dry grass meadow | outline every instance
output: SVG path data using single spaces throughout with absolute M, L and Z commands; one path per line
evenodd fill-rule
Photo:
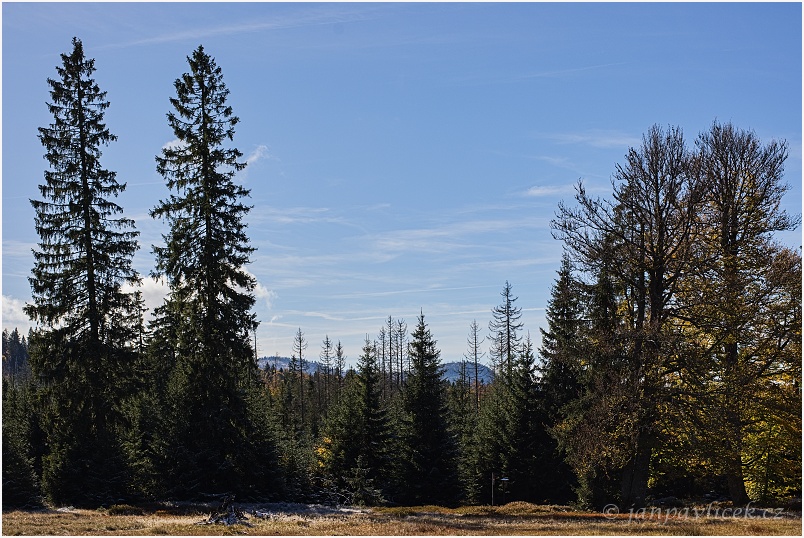
M 746 516 L 714 514 L 705 515 L 703 508 L 696 514 L 690 510 L 611 514 L 578 511 L 567 507 L 545 506 L 516 502 L 499 507 L 475 506 L 452 509 L 433 506 L 394 508 L 351 509 L 289 504 L 237 505 L 248 516 L 242 525 L 202 524 L 210 514 L 209 506 L 188 504 L 144 507 L 112 507 L 107 510 L 88 510 L 67 508 L 32 511 L 9 511 L 2 514 L 2 535 L 276 535 L 370 535 L 374 536 L 409 535 L 802 535 L 801 514 L 779 514 L 762 511 Z

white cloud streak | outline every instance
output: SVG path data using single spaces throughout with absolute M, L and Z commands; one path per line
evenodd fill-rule
M 345 294 L 339 294 L 329 297 L 332 299 L 352 299 L 374 297 L 384 297 L 398 295 L 424 293 L 439 292 L 460 291 L 476 289 L 485 289 L 494 288 L 498 287 L 486 285 L 484 286 L 441 287 L 433 287 L 413 289 L 394 290 L 378 292 L 360 292 Z
M 490 84 L 510 84 L 535 79 L 561 78 L 570 77 L 592 71 L 596 71 L 627 64 L 624 62 L 616 62 L 561 69 L 547 70 L 518 73 L 499 74 L 498 76 L 490 76 L 486 74 L 463 78 L 457 82 L 460 84 L 475 84 L 479 85 Z
M 271 154 L 268 146 L 260 143 L 252 152 L 247 155 L 245 160 L 246 168 L 239 173 L 239 177 L 242 181 L 247 179 L 251 168 L 258 163 L 265 160 L 273 160 L 280 161 L 279 158 Z
M 329 6 L 315 9 L 309 9 L 284 16 L 276 16 L 261 20 L 253 20 L 245 22 L 193 28 L 170 32 L 159 35 L 108 45 L 98 48 L 122 48 L 135 46 L 156 45 L 173 42 L 204 40 L 208 38 L 256 32 L 280 30 L 284 29 L 335 24 L 367 20 L 375 17 L 379 8 L 362 6 L 350 8 L 340 6 L 336 7 Z
M 12 257 L 33 258 L 32 250 L 38 247 L 38 244 L 34 242 L 26 242 L 14 240 L 8 240 L 4 239 L 2 243 L 2 253 L 3 257 Z
M 553 185 L 546 186 L 533 186 L 525 191 L 525 196 L 532 197 L 541 197 L 561 195 L 574 192 L 573 185 L 567 185 L 559 186 Z
M 257 162 L 266 158 L 273 158 L 269 153 L 267 145 L 258 145 L 252 153 L 247 156 L 246 161 L 247 166 L 253 165 Z
M 249 214 L 249 219 L 253 222 L 257 223 L 262 222 L 267 222 L 286 225 L 297 224 L 326 223 L 347 223 L 344 218 L 331 215 L 329 208 L 316 207 L 295 207 L 277 208 L 263 205 L 259 205 Z
M 527 217 L 515 219 L 475 220 L 452 223 L 439 227 L 393 231 L 379 234 L 371 238 L 376 251 L 391 255 L 396 255 L 406 252 L 425 252 L 444 253 L 458 249 L 477 249 L 477 237 L 484 234 L 498 234 L 513 231 L 518 229 L 543 228 L 550 219 L 545 217 Z
M 544 135 L 540 135 L 541 138 L 546 138 L 554 141 L 560 144 L 567 144 L 584 145 L 599 148 L 621 148 L 625 151 L 628 147 L 638 146 L 641 142 L 641 138 L 620 131 L 593 129 L 584 132 L 572 133 L 557 133 Z
M 556 78 L 563 77 L 589 71 L 602 69 L 610 67 L 625 65 L 625 62 L 617 62 L 613 63 L 609 63 L 573 68 L 547 71 L 543 71 L 524 74 L 519 77 L 520 79 L 539 78 Z

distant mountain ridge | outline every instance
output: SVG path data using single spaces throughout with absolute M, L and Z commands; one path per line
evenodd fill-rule
M 287 357 L 272 356 L 258 358 L 258 364 L 261 370 L 267 367 L 275 367 L 279 370 L 288 370 L 291 359 Z M 443 378 L 450 382 L 455 382 L 460 378 L 461 366 L 461 361 L 442 363 L 444 371 Z M 478 363 L 478 377 L 481 383 L 488 384 L 494 379 L 494 373 L 486 364 Z M 319 371 L 323 370 L 323 366 L 317 361 L 309 361 L 305 360 L 305 372 L 311 375 Z M 472 382 L 474 379 L 474 365 L 466 361 L 466 374 Z
M 460 378 L 461 372 L 461 362 L 449 362 L 442 365 L 444 369 L 444 378 L 451 382 L 455 382 Z M 494 378 L 494 374 L 492 370 L 482 363 L 478 363 L 478 377 L 480 382 L 484 384 L 490 384 Z M 472 383 L 474 380 L 474 364 L 470 362 L 466 362 L 466 374 Z
M 268 357 L 262 357 L 258 359 L 258 365 L 260 369 L 264 369 L 267 367 L 275 367 L 279 370 L 288 370 L 291 358 L 287 357 L 272 356 Z M 316 361 L 309 361 L 305 360 L 305 372 L 309 374 L 313 374 L 324 367 Z

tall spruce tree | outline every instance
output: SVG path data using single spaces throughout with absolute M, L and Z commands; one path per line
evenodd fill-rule
M 362 355 L 358 358 L 357 371 L 360 390 L 360 414 L 357 418 L 360 428 L 353 431 L 362 448 L 360 456 L 368 471 L 368 476 L 380 485 L 384 484 L 389 474 L 389 447 L 390 429 L 386 405 L 381 398 L 381 390 L 382 380 L 377 362 L 377 352 L 376 347 L 372 347 L 366 337 Z
M 476 419 L 479 413 L 480 403 L 480 395 L 479 362 L 485 353 L 480 347 L 484 340 L 480 335 L 480 327 L 475 319 L 470 325 L 470 329 L 467 341 L 468 349 L 464 356 L 469 363 L 473 393 L 473 405 Z
M 489 322 L 489 328 L 491 335 L 489 352 L 492 358 L 497 364 L 501 372 L 509 376 L 513 369 L 513 364 L 517 356 L 522 339 L 519 333 L 523 326 L 521 319 L 521 308 L 514 305 L 518 298 L 513 296 L 511 283 L 506 281 L 501 295 L 503 299 L 501 304 L 492 309 L 493 320 Z
M 623 286 L 615 280 L 612 256 L 605 255 L 597 261 L 593 283 L 584 286 L 581 295 L 584 299 L 583 317 L 586 321 L 581 327 L 576 344 L 581 361 L 579 398 L 568 401 L 561 411 L 562 420 L 552 428 L 566 461 L 572 468 L 577 478 L 576 494 L 580 505 L 599 508 L 618 499 L 619 479 L 628 456 L 629 440 L 634 437 L 633 418 L 633 395 L 627 382 L 628 367 L 619 313 Z M 604 253 L 612 253 L 610 239 L 604 238 Z
M 465 502 L 476 503 L 480 501 L 482 486 L 486 482 L 477 467 L 482 460 L 478 444 L 479 437 L 478 432 L 480 415 L 481 383 L 478 377 L 479 359 L 486 354 L 480 350 L 483 340 L 480 336 L 480 327 L 475 319 L 471 322 L 467 343 L 468 348 L 461 365 L 461 374 L 459 380 L 450 387 L 449 398 L 452 426 L 459 443 L 458 469 Z
M 383 490 L 387 489 L 391 466 L 391 453 L 390 449 L 391 431 L 386 405 L 382 400 L 382 378 L 378 363 L 377 350 L 367 337 L 358 361 L 357 376 L 351 376 L 342 396 L 330 410 L 328 414 L 321 446 L 319 450 L 319 461 L 327 476 L 326 482 L 334 488 L 338 498 L 353 504 L 365 504 L 374 505 L 383 503 L 385 499 Z
M 72 53 L 61 55 L 62 65 L 57 67 L 58 78 L 49 80 L 51 102 L 47 104 L 54 121 L 38 131 L 50 169 L 45 172 L 45 183 L 38 186 L 43 199 L 30 201 L 35 211 L 35 228 L 41 239 L 34 251 L 35 264 L 30 278 L 33 300 L 24 310 L 39 325 L 32 347 L 31 364 L 34 376 L 42 383 L 43 421 L 49 451 L 44 457 L 43 488 L 52 501 L 60 503 L 93 504 L 126 496 L 128 468 L 120 451 L 118 431 L 123 425 L 120 402 L 131 389 L 131 369 L 137 327 L 124 322 L 138 313 L 136 294 L 124 290 L 126 285 L 138 285 L 139 279 L 130 262 L 138 247 L 133 220 L 121 216 L 122 208 L 113 201 L 126 187 L 116 181 L 116 173 L 101 167 L 102 147 L 117 139 L 103 122 L 109 102 L 94 79 L 95 61 L 85 57 L 82 42 L 74 37 Z
M 305 419 L 305 403 L 307 396 L 305 388 L 307 384 L 306 379 L 307 362 L 304 358 L 304 353 L 308 346 L 308 344 L 300 327 L 298 328 L 293 341 L 293 350 L 290 369 L 296 374 L 297 388 L 298 392 L 297 397 L 299 428 L 303 431 L 309 425 L 310 421 Z
M 324 411 L 328 407 L 331 393 L 330 384 L 332 378 L 334 355 L 333 343 L 332 343 L 327 334 L 322 344 L 322 349 L 319 355 L 323 372 L 324 403 L 323 407 Z
M 582 284 L 573 278 L 571 260 L 565 255 L 558 273 L 558 277 L 551 290 L 551 296 L 546 311 L 547 330 L 541 329 L 542 338 L 540 373 L 540 401 L 546 427 L 552 431 L 568 414 L 567 406 L 581 397 L 581 378 L 583 363 L 579 342 L 582 337 L 583 322 L 582 297 Z M 545 451 L 543 459 L 547 471 L 542 479 L 545 489 L 550 491 L 550 501 L 560 503 L 571 502 L 577 481 L 570 466 L 565 462 L 554 434 L 545 439 Z
M 490 480 L 492 475 L 500 477 L 503 469 L 505 453 L 510 449 L 503 438 L 502 433 L 506 428 L 506 410 L 510 404 L 511 398 L 509 382 L 503 375 L 498 373 L 486 390 L 479 411 L 474 443 L 476 450 L 472 457 L 475 475 L 469 487 L 473 488 L 468 492 L 471 499 L 487 504 L 491 502 L 493 497 Z
M 334 372 L 337 379 L 336 390 L 336 396 L 343 381 L 343 377 L 346 373 L 345 366 L 346 355 L 341 342 L 339 340 L 335 346 Z
M 547 436 L 540 400 L 539 388 L 536 378 L 535 358 L 532 343 L 528 334 L 514 362 L 512 373 L 509 383 L 509 399 L 504 410 L 504 427 L 500 433 L 506 450 L 503 452 L 501 472 L 510 480 L 507 489 L 511 500 L 542 501 L 544 497 L 541 488 L 545 470 L 543 458 Z
M 166 115 L 177 142 L 164 148 L 156 159 L 158 172 L 165 178 L 171 194 L 151 211 L 151 217 L 165 219 L 170 227 L 163 246 L 153 246 L 157 261 L 156 274 L 165 276 L 171 289 L 167 302 L 175 304 L 170 310 L 181 314 L 175 317 L 175 362 L 167 388 L 172 426 L 167 433 L 166 476 L 174 493 L 184 495 L 227 491 L 249 495 L 263 494 L 270 484 L 273 449 L 266 433 L 265 416 L 253 405 L 254 391 L 258 388 L 257 366 L 249 335 L 257 327 L 253 312 L 255 280 L 244 268 L 255 249 L 249 245 L 244 218 L 251 208 L 242 201 L 250 192 L 234 182 L 236 173 L 246 167 L 239 149 L 223 147 L 227 141 L 232 141 L 238 119 L 226 101 L 229 93 L 215 60 L 200 46 L 187 58 L 190 70 L 175 81 L 176 97 L 169 99 L 175 110 Z
M 476 449 L 475 442 L 475 432 L 477 428 L 477 418 L 474 405 L 474 394 L 470 385 L 471 376 L 469 370 L 469 363 L 465 360 L 461 362 L 458 379 L 447 386 L 447 401 L 450 414 L 450 427 L 458 443 L 457 467 L 462 490 L 464 494 L 464 500 L 473 501 L 474 492 L 477 490 L 476 473 L 474 466 Z
M 410 358 L 406 356 L 407 348 L 407 324 L 404 319 L 397 319 L 394 329 L 394 334 L 393 339 L 395 343 L 395 347 L 397 358 L 396 372 L 397 374 L 396 384 L 397 388 L 402 387 L 406 374 L 406 368 L 410 369 Z
M 547 330 L 541 329 L 542 345 L 539 351 L 541 358 L 541 382 L 545 408 L 552 423 L 560 420 L 562 407 L 579 396 L 580 386 L 579 378 L 582 366 L 577 344 L 582 326 L 581 285 L 573 278 L 570 258 L 565 253 L 558 273 L 558 277 L 551 290 L 551 296 L 546 311 Z
M 504 492 L 506 499 L 539 502 L 555 500 L 556 470 L 555 465 L 557 458 L 553 457 L 555 444 L 550 437 L 539 384 L 536 375 L 535 356 L 529 334 L 516 354 L 510 375 L 495 376 L 490 392 L 481 408 L 476 435 L 477 452 L 475 460 L 474 496 L 485 501 L 491 501 L 490 479 L 492 475 L 509 479 L 502 490 L 500 482 L 495 482 L 494 498 Z M 566 502 L 566 493 L 561 497 Z
M 405 414 L 402 436 L 402 469 L 399 501 L 408 504 L 440 504 L 449 505 L 457 502 L 460 495 L 456 463 L 457 442 L 448 427 L 448 410 L 446 400 L 445 382 L 442 378 L 443 369 L 440 363 L 440 352 L 436 347 L 436 343 L 421 313 L 409 347 L 411 367 L 403 393 L 403 403 Z

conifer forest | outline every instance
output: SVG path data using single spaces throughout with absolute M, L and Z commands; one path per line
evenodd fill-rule
M 125 187 L 103 163 L 102 150 L 118 139 L 104 121 L 110 99 L 94 78 L 95 66 L 76 37 L 48 84 L 50 122 L 37 130 L 47 164 L 33 205 L 38 242 L 29 279 L 33 298 L 25 309 L 36 328 L 27 333 L 3 331 L 2 494 L 4 507 L 49 505 L 98 506 L 169 499 L 193 500 L 226 493 L 239 499 L 368 505 L 462 505 L 522 501 L 551 504 L 642 506 L 659 496 L 698 500 L 712 494 L 737 504 L 784 502 L 801 497 L 802 251 L 777 243 L 774 233 L 798 228 L 801 217 L 781 211 L 788 142 L 760 139 L 752 130 L 716 120 L 689 138 L 677 126 L 652 126 L 611 171 L 611 192 L 598 198 L 578 182 L 574 196 L 555 207 L 550 226 L 565 255 L 550 287 L 545 328 L 525 327 L 514 283 L 500 282 L 500 301 L 467 328 L 464 357 L 442 357 L 436 327 L 422 310 L 415 320 L 389 317 L 359 349 L 345 350 L 335 334 L 313 343 L 299 327 L 287 363 L 258 359 L 254 343 L 256 280 L 246 269 L 255 253 L 244 218 L 253 208 L 235 174 L 247 165 L 236 145 L 237 112 L 229 104 L 223 70 L 202 45 L 192 51 L 169 99 L 167 122 L 177 142 L 163 148 L 154 161 L 171 194 L 154 202 L 149 216 L 163 225 L 162 243 L 151 246 L 155 263 L 150 276 L 135 272 L 131 259 L 139 247 L 137 225 L 116 201 Z M 170 291 L 160 307 L 147 311 L 137 284 L 151 277 L 165 279 Z M 444 364 L 460 360 L 457 376 L 446 377 Z M 494 376 L 479 375 L 488 364 Z

